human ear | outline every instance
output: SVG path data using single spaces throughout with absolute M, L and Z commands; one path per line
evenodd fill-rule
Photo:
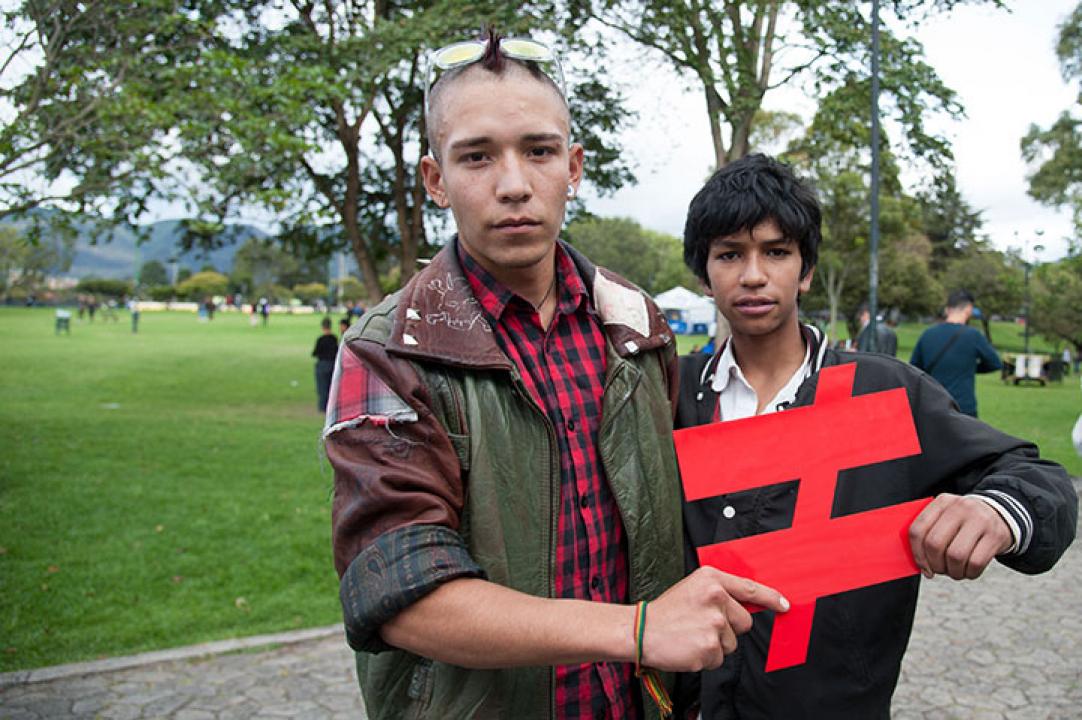
M 801 280 L 799 286 L 799 294 L 802 295 L 810 290 L 815 270 L 815 266 L 812 266 Z
M 582 145 L 574 142 L 569 148 L 569 173 L 568 184 L 577 193 L 578 189 L 583 177 L 584 157 L 584 150 Z
M 420 167 L 423 181 L 427 192 L 438 207 L 445 209 L 449 206 L 449 202 L 444 184 L 444 178 L 440 164 L 435 158 L 427 155 L 421 158 Z

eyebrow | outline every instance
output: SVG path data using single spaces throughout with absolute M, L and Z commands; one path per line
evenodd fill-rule
M 761 241 L 756 244 L 763 245 L 785 245 L 795 242 L 791 239 L 784 236 L 780 236 L 775 238 L 769 238 Z M 715 239 L 712 244 L 728 246 L 741 246 L 749 243 L 744 240 L 737 240 L 729 239 L 731 236 Z
M 489 136 L 479 136 L 477 137 L 461 139 L 452 143 L 449 149 L 453 151 L 483 147 L 494 142 L 493 138 Z M 564 136 L 558 133 L 530 133 L 520 137 L 518 141 L 527 143 L 546 142 L 562 142 L 565 140 Z
M 481 136 L 477 137 L 464 139 L 453 142 L 449 149 L 452 151 L 468 148 L 482 147 L 491 143 L 493 138 L 486 136 Z
M 522 140 L 529 142 L 564 141 L 564 136 L 558 133 L 536 133 L 534 134 L 523 135 Z

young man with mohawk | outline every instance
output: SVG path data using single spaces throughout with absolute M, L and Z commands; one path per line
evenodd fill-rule
M 784 612 L 786 601 L 768 588 L 706 568 L 683 579 L 681 501 L 671 434 L 676 372 L 673 337 L 659 311 L 643 293 L 558 240 L 566 205 L 583 179 L 583 147 L 570 141 L 570 119 L 557 57 L 535 40 L 503 38 L 491 32 L 480 40 L 457 43 L 433 52 L 426 89 L 426 119 L 432 153 L 420 166 L 430 198 L 453 213 L 458 235 L 405 287 L 366 314 L 343 338 L 323 437 L 335 474 L 333 540 L 348 641 L 357 652 L 358 674 L 370 718 L 544 718 L 655 718 L 666 705 L 666 677 L 645 670 L 684 671 L 717 667 L 751 621 L 739 602 L 751 601 Z

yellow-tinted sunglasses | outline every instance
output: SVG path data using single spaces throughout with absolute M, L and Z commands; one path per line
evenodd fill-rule
M 464 66 L 479 61 L 484 55 L 488 44 L 487 40 L 473 40 L 450 44 L 429 54 L 425 89 L 424 104 L 426 115 L 429 109 L 428 99 L 438 71 L 444 71 Z M 546 65 L 546 73 L 566 100 L 566 87 L 561 65 L 553 50 L 543 43 L 527 38 L 500 38 L 498 48 L 505 57 Z

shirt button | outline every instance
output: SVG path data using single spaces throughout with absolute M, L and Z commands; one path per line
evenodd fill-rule
M 580 497 L 580 507 L 585 509 L 589 506 L 590 500 L 589 495 L 584 495 Z
M 566 428 L 567 426 L 568 431 L 574 431 L 576 426 L 575 421 L 572 419 L 567 421 Z
M 731 519 L 735 516 L 736 512 L 734 507 L 728 504 L 722 511 L 723 516 L 727 519 Z
M 598 576 L 594 576 L 591 580 L 590 584 L 592 589 L 596 591 L 600 588 L 601 584 L 601 580 Z

